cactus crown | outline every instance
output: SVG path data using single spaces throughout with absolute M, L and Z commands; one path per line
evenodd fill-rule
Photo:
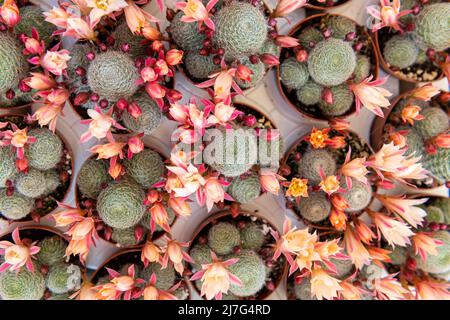
M 302 156 L 299 162 L 298 172 L 300 176 L 307 178 L 313 185 L 319 184 L 321 180 L 321 177 L 319 173 L 321 167 L 326 176 L 334 175 L 336 171 L 336 162 L 330 152 L 324 149 L 311 149 Z
M 66 242 L 59 236 L 50 236 L 52 237 L 47 237 L 40 241 L 39 244 L 40 250 L 37 255 L 38 261 L 44 265 L 50 266 L 58 263 L 63 262 L 66 248 L 67 246 Z
M 432 107 L 424 109 L 420 112 L 424 117 L 424 119 L 420 121 L 415 122 L 415 127 L 417 131 L 424 139 L 428 139 L 433 137 L 441 133 L 446 131 L 449 127 L 449 120 L 447 115 L 445 111 L 439 107 Z
M 319 107 L 323 114 L 330 116 L 339 116 L 345 114 L 352 107 L 354 100 L 354 95 L 350 90 L 348 85 L 344 84 L 330 88 L 333 98 L 333 102 L 330 104 L 321 99 L 320 104 L 319 102 Z
M 63 144 L 59 136 L 54 133 L 46 128 L 36 128 L 29 131 L 29 135 L 36 138 L 35 142 L 26 146 L 25 154 L 30 166 L 36 169 L 43 170 L 48 170 L 54 168 L 60 162 L 62 154 L 63 148 Z
M 331 205 L 325 194 L 322 192 L 313 192 L 307 197 L 302 199 L 299 203 L 298 208 L 300 213 L 302 217 L 311 222 L 319 222 L 324 220 L 330 215 Z
M 318 104 L 321 100 L 321 95 L 323 87 L 316 83 L 312 81 L 307 81 L 304 86 L 297 90 L 296 95 L 298 100 L 303 104 L 308 106 Z
M 133 101 L 138 104 L 141 110 L 141 114 L 136 118 L 129 114 L 127 110 L 124 111 L 121 119 L 126 127 L 130 130 L 134 132 L 140 133 L 142 132 L 147 135 L 150 135 L 154 130 L 158 128 L 162 120 L 162 114 L 161 109 L 157 106 L 155 102 L 149 98 L 148 94 L 141 92 L 133 96 Z
M 3 216 L 8 219 L 13 220 L 19 220 L 27 216 L 30 212 L 34 205 L 34 202 L 29 198 L 24 196 L 17 192 L 10 196 L 8 196 L 5 189 L 0 189 L 0 211 Z
M 265 240 L 265 236 L 262 229 L 258 224 L 254 223 L 249 223 L 240 231 L 242 242 L 242 247 L 245 249 L 249 249 L 257 251 L 258 250 L 263 246 Z
M 416 23 L 416 28 L 414 32 L 419 44 L 424 49 L 430 48 L 439 51 L 443 51 L 450 47 L 450 39 L 447 34 L 450 34 L 450 25 L 448 19 L 450 15 L 450 3 L 443 2 L 441 3 L 430 4 L 423 7 L 423 8 L 417 17 Z
M 0 43 L 2 44 L 0 47 L 0 74 L 2 75 L 0 78 L 0 94 L 4 94 L 8 90 L 17 86 L 21 77 L 25 75 L 29 68 L 28 63 L 25 57 L 22 53 L 21 44 L 12 35 L 2 32 L 0 34 Z
M 294 58 L 289 58 L 283 61 L 280 67 L 280 74 L 281 82 L 289 89 L 298 89 L 305 85 L 309 78 L 308 67 L 304 64 L 299 62 Z
M 258 176 L 253 174 L 248 177 L 242 178 L 238 177 L 232 181 L 229 187 L 228 192 L 234 199 L 236 201 L 242 203 L 248 203 L 259 197 L 261 191 L 261 187 Z
M 234 247 L 241 245 L 241 240 L 239 231 L 233 224 L 225 222 L 220 222 L 210 228 L 208 235 L 208 244 L 211 249 L 215 252 L 220 255 L 225 255 L 231 253 Z
M 20 173 L 15 183 L 18 192 L 27 197 L 36 198 L 44 194 L 46 191 L 45 175 L 42 171 L 30 168 L 27 173 Z
M 57 294 L 62 294 L 67 293 L 75 289 L 80 287 L 81 279 L 81 272 L 79 267 L 73 264 L 69 264 L 61 263 L 51 267 L 46 277 L 46 286 L 52 293 Z
M 131 177 L 143 187 L 146 188 L 150 188 L 154 184 L 159 181 L 160 181 L 165 171 L 165 168 L 162 157 L 156 152 L 148 148 L 133 156 L 132 160 L 127 160 L 124 162 L 127 174 Z
M 419 50 L 415 43 L 409 37 L 394 36 L 386 42 L 383 52 L 383 55 L 387 63 L 392 66 L 402 69 L 409 67 L 415 63 L 418 56 Z
M 369 183 L 365 184 L 354 179 L 352 179 L 352 188 L 342 194 L 347 203 L 349 207 L 344 211 L 349 212 L 356 212 L 365 209 L 369 204 L 372 198 L 372 188 Z
M 45 280 L 43 276 L 40 272 L 29 272 L 26 268 L 22 268 L 19 272 L 11 271 L 7 271 L 0 273 L 0 296 L 2 300 L 39 300 L 43 297 L 45 289 Z
M 81 194 L 89 198 L 96 199 L 102 189 L 102 186 L 106 186 L 112 179 L 108 172 L 108 164 L 103 160 L 97 160 L 93 158 L 89 158 L 83 165 L 80 170 L 78 174 L 77 181 L 79 190 Z

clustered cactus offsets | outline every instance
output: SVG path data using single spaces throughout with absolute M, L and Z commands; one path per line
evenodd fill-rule
M 384 67 L 388 69 L 393 75 L 403 80 L 414 82 L 427 82 L 436 80 L 443 77 L 443 73 L 444 63 L 448 63 L 448 49 L 450 46 L 450 41 L 447 35 L 450 31 L 450 27 L 448 21 L 448 17 L 450 13 L 450 4 L 446 1 L 429 1 L 425 2 L 417 0 L 401 2 L 400 12 L 404 12 L 409 13 L 400 17 L 400 22 L 399 30 L 395 30 L 391 28 L 384 28 L 377 31 L 377 38 L 381 56 L 385 63 Z
M 307 19 L 291 32 L 292 37 L 298 38 L 300 44 L 294 47 L 282 49 L 279 70 L 279 79 L 284 95 L 300 111 L 314 118 L 325 119 L 341 116 L 347 116 L 355 110 L 355 100 L 354 95 L 350 88 L 350 84 L 359 83 L 372 75 L 376 76 L 375 54 L 371 40 L 364 28 L 356 24 L 353 20 L 339 15 L 324 14 L 316 17 Z
M 38 221 L 43 216 L 54 210 L 58 206 L 57 201 L 62 201 L 65 197 L 70 184 L 72 172 L 72 157 L 67 147 L 59 135 L 44 127 L 40 128 L 34 121 L 28 121 L 24 116 L 3 116 L 2 121 L 7 125 L 1 131 L 3 145 L 0 148 L 0 214 L 9 221 L 20 220 L 33 220 Z M 22 147 L 15 142 L 18 137 L 27 140 Z
M 12 260 L 6 256 L 2 256 L 2 263 L 10 266 L 0 273 L 0 298 L 3 300 L 67 300 L 80 288 L 84 271 L 80 267 L 80 263 L 72 259 L 69 260 L 65 255 L 68 242 L 55 232 L 42 227 L 32 228 L 27 228 L 15 229 L 12 234 L 3 237 L 1 240 L 9 242 L 8 248 L 17 244 L 16 251 L 17 257 L 23 258 L 24 251 L 19 250 L 26 248 L 30 250 L 32 258 L 32 268 L 28 265 L 24 265 L 15 271 L 11 269 L 17 261 Z
M 196 235 L 191 244 L 189 253 L 193 261 L 191 268 L 194 273 L 202 270 L 202 265 L 213 263 L 212 253 L 219 259 L 223 261 L 230 259 L 238 259 L 236 263 L 227 267 L 228 271 L 240 279 L 243 286 L 231 285 L 230 289 L 223 299 L 262 299 L 276 289 L 282 275 L 284 266 L 284 260 L 272 261 L 273 251 L 273 239 L 271 233 L 274 229 L 272 225 L 264 219 L 248 213 L 240 213 L 238 217 L 232 218 L 230 213 L 224 212 L 209 220 Z M 199 291 L 202 287 L 202 281 L 198 281 L 194 283 Z

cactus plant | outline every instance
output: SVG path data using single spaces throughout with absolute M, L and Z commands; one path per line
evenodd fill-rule
M 399 266 L 404 265 L 407 259 L 408 255 L 408 249 L 404 247 L 396 246 L 389 255 L 392 261 L 390 262 L 394 265 L 398 265 Z
M 56 170 L 52 169 L 47 171 L 43 171 L 45 184 L 45 188 L 44 195 L 47 195 L 53 192 L 60 186 L 61 182 L 58 174 Z
M 444 213 L 443 212 L 439 207 L 433 206 L 426 206 L 425 210 L 427 214 L 426 218 L 427 222 L 444 223 L 445 221 Z
M 242 242 L 242 248 L 247 249 L 249 249 L 257 251 L 261 248 L 264 243 L 265 239 L 265 236 L 262 229 L 258 224 L 254 223 L 249 223 L 242 229 L 240 233 Z
M 321 177 L 319 173 L 321 168 L 326 176 L 334 175 L 336 171 L 336 162 L 330 152 L 324 149 L 311 149 L 305 153 L 299 161 L 298 172 L 301 177 L 307 178 L 311 185 L 318 185 L 321 181 Z
M 235 201 L 242 203 L 248 203 L 259 197 L 261 191 L 261 187 L 258 176 L 255 174 L 243 178 L 239 177 L 235 178 L 229 186 L 228 193 L 232 196 Z
M 24 105 L 29 104 L 33 102 L 33 97 L 36 92 L 34 89 L 28 92 L 23 92 L 19 89 L 18 85 L 17 87 L 12 88 L 15 94 L 14 98 L 10 100 L 7 96 L 6 92 L 2 94 L 0 94 L 0 106 L 3 107 L 12 107 Z
M 426 257 L 426 260 L 424 260 L 419 256 L 415 256 L 418 268 L 426 272 L 439 274 L 449 272 L 450 270 L 450 233 L 447 231 L 438 231 L 433 233 L 433 238 L 434 238 L 443 242 L 441 246 L 437 247 L 438 255 L 432 255 L 428 254 Z
M 199 54 L 199 52 L 191 51 L 186 54 L 185 61 L 185 65 L 188 72 L 190 76 L 198 80 L 207 79 L 209 75 L 213 74 L 213 73 L 221 68 L 214 63 L 213 55 L 208 55 L 204 56 Z
M 205 38 L 204 34 L 198 31 L 198 25 L 194 23 L 188 23 L 181 21 L 181 17 L 183 17 L 184 13 L 180 11 L 175 16 L 171 23 L 170 28 L 170 32 L 173 39 L 176 44 L 182 49 L 188 51 L 192 51 L 199 50 L 202 46 L 203 41 Z
M 446 112 L 439 107 L 424 108 L 421 112 L 425 119 L 415 122 L 415 127 L 417 131 L 424 139 L 428 139 L 433 137 L 441 133 L 446 131 L 449 127 L 449 120 Z
M 328 218 L 331 209 L 331 205 L 325 194 L 321 192 L 313 192 L 315 193 L 310 193 L 308 197 L 304 198 L 299 202 L 298 209 L 302 217 L 307 220 L 311 222 L 320 222 Z
M 119 51 L 124 43 L 129 45 L 129 49 L 128 53 L 135 59 L 140 57 L 144 57 L 146 54 L 146 46 L 141 43 L 146 39 L 133 33 L 132 33 L 126 22 L 122 22 L 115 28 L 112 35 L 115 39 L 115 43 L 114 48 Z
M 29 163 L 29 166 L 40 170 L 48 170 L 54 168 L 60 162 L 63 150 L 63 144 L 59 136 L 54 133 L 46 128 L 36 128 L 29 131 L 28 135 L 36 138 L 35 142 L 26 146 L 25 151 L 25 155 Z
M 289 58 L 281 63 L 280 70 L 280 74 L 281 82 L 289 89 L 299 89 L 307 83 L 309 76 L 308 69 L 305 64 L 299 62 L 294 58 Z
M 40 250 L 37 255 L 37 258 L 40 263 L 47 266 L 51 266 L 64 261 L 65 252 L 67 247 L 67 243 L 59 236 L 50 236 L 52 237 L 47 237 L 41 240 L 39 243 Z
M 220 255 L 225 255 L 231 253 L 234 247 L 241 245 L 240 231 L 232 224 L 227 222 L 219 222 L 211 227 L 208 233 L 208 244 L 211 249 L 216 253 Z
M 32 29 L 34 28 L 38 33 L 40 39 L 44 41 L 46 45 L 49 45 L 52 39 L 52 35 L 56 30 L 56 26 L 49 22 L 45 21 L 45 17 L 42 10 L 38 6 L 34 5 L 28 5 L 20 8 L 20 13 L 21 19 L 19 23 L 14 27 L 14 32 L 19 35 L 21 34 L 25 34 L 30 37 L 32 36 Z
M 354 268 L 353 262 L 349 259 L 344 260 L 340 259 L 334 259 L 332 257 L 329 261 L 335 265 L 337 271 L 337 275 L 335 275 L 336 278 L 342 280 L 350 276 L 351 275 Z
M 80 42 L 74 44 L 71 49 L 70 52 L 71 59 L 67 63 L 67 71 L 70 79 L 76 79 L 77 75 L 75 72 L 76 68 L 81 67 L 85 68 L 89 65 L 90 61 L 87 59 L 86 54 L 90 52 L 95 52 L 95 47 L 91 43 L 87 42 Z
M 371 63 L 370 59 L 366 56 L 362 55 L 357 55 L 356 66 L 354 72 L 354 81 L 358 83 L 369 77 L 371 70 Z
M 317 44 L 310 52 L 308 60 L 308 70 L 311 77 L 315 82 L 325 86 L 338 86 L 350 78 L 354 71 L 356 66 L 356 55 L 350 44 L 342 40 L 333 38 L 330 38 Z
M 352 185 L 351 189 L 346 191 L 342 193 L 343 198 L 345 199 L 349 207 L 345 211 L 349 213 L 352 213 L 360 211 L 366 208 L 369 204 L 372 198 L 372 188 L 369 183 L 365 184 L 354 179 L 352 179 Z
M 328 21 L 328 27 L 330 28 L 332 32 L 332 36 L 335 38 L 344 40 L 345 39 L 347 34 L 354 32 L 356 32 L 356 26 L 354 22 L 350 19 L 347 18 L 343 16 L 331 16 Z
M 165 168 L 162 157 L 156 152 L 150 149 L 145 149 L 139 153 L 135 155 L 131 159 L 124 162 L 127 174 L 131 177 L 143 187 L 146 188 L 150 188 L 154 184 L 159 181 L 160 181 L 165 171 Z
M 267 24 L 263 13 L 259 9 L 247 2 L 235 1 L 226 6 L 222 7 L 214 16 L 215 28 L 215 32 L 212 39 L 214 45 L 218 48 L 223 48 L 225 52 L 225 59 L 230 61 L 259 52 L 267 38 Z
M 444 215 L 445 223 L 450 224 L 450 198 L 437 198 L 432 201 L 433 206 L 435 206 L 441 209 Z
M 108 172 L 108 165 L 106 161 L 102 160 L 97 160 L 92 158 L 85 161 L 78 174 L 77 180 L 78 188 L 81 194 L 89 198 L 96 199 L 102 189 L 102 186 L 106 186 L 112 179 Z
M 243 57 L 245 58 L 240 59 L 240 63 L 245 66 L 249 68 L 252 72 L 252 73 L 251 77 L 250 75 L 251 81 L 243 81 L 239 79 L 236 80 L 236 82 L 242 89 L 246 89 L 252 87 L 253 87 L 264 77 L 265 73 L 265 66 L 263 62 L 259 61 L 258 62 L 254 64 L 250 62 L 250 61 L 247 57 Z
M 98 197 L 96 207 L 99 215 L 106 224 L 114 228 L 125 229 L 134 226 L 141 220 L 147 210 L 144 205 L 145 193 L 142 189 L 136 182 L 129 180 L 123 180 L 118 183 L 112 183 L 106 188 L 101 191 Z
M 126 128 L 134 132 L 141 133 L 141 132 L 147 135 L 149 135 L 158 128 L 162 120 L 162 114 L 161 110 L 154 101 L 150 99 L 147 93 L 140 92 L 133 97 L 133 101 L 137 103 L 141 110 L 141 114 L 136 118 L 129 114 L 127 110 L 124 111 L 121 118 Z
M 15 186 L 18 192 L 27 197 L 32 198 L 37 198 L 44 194 L 47 190 L 46 185 L 45 175 L 42 171 L 30 168 L 27 173 L 20 173 L 17 178 L 15 182 Z
M 150 230 L 151 216 L 150 214 L 145 214 L 142 219 L 141 218 L 140 225 L 141 225 L 147 229 Z M 168 217 L 168 224 L 171 225 L 174 221 L 176 216 L 174 212 L 171 208 L 166 208 L 167 213 Z M 155 224 L 155 230 L 153 231 L 158 232 L 163 231 L 163 229 L 157 224 Z
M 57 294 L 63 294 L 71 291 L 80 287 L 81 279 L 81 272 L 79 267 L 73 264 L 68 264 L 62 263 L 50 267 L 49 273 L 46 276 L 46 286 L 52 293 Z
M 450 47 L 450 39 L 447 34 L 450 34 L 450 25 L 448 19 L 450 15 L 450 3 L 444 2 L 442 3 L 437 3 L 424 6 L 417 17 L 416 24 L 415 22 L 416 27 L 414 33 L 418 41 L 424 49 L 430 48 L 439 51 L 443 51 Z
M 352 107 L 354 100 L 354 96 L 347 84 L 336 86 L 330 88 L 333 98 L 333 102 L 330 104 L 323 100 L 320 100 L 319 107 L 323 114 L 329 116 L 333 116 L 333 117 L 342 115 L 346 113 Z
M 307 81 L 301 88 L 296 91 L 296 95 L 299 102 L 307 106 L 318 104 L 321 100 L 321 95 L 323 88 L 323 87 L 316 83 L 312 81 Z
M 315 46 L 318 43 L 324 40 L 323 34 L 316 28 L 312 27 L 308 27 L 304 29 L 303 29 L 300 34 L 298 38 L 302 46 L 306 48 L 311 48 Z
M 297 299 L 302 300 L 317 300 L 316 296 L 312 296 L 311 289 L 311 284 L 310 279 L 306 278 L 305 278 L 298 284 L 294 283 L 294 292 Z
M 0 34 L 0 43 L 2 44 L 0 47 L 0 74 L 2 75 L 0 79 L 0 94 L 4 93 L 8 90 L 17 86 L 21 77 L 25 75 L 28 70 L 28 63 L 26 59 L 25 55 L 22 54 L 22 49 L 19 41 L 9 34 L 2 32 Z
M 386 42 L 383 52 L 383 55 L 387 63 L 392 66 L 402 69 L 409 67 L 414 64 L 417 60 L 419 49 L 416 45 L 413 40 L 409 39 L 408 37 L 394 36 Z
M 29 198 L 22 195 L 17 192 L 10 196 L 8 196 L 5 189 L 0 190 L 0 211 L 3 216 L 8 219 L 13 220 L 19 220 L 27 216 L 30 212 L 34 205 L 34 202 Z
M 445 182 L 450 180 L 450 149 L 438 148 L 436 154 L 426 154 L 424 159 L 422 163 L 425 168 L 429 171 L 432 176 L 440 182 Z
M 37 271 L 33 272 L 29 271 L 25 268 L 22 268 L 19 272 L 11 271 L 7 271 L 0 273 L 0 296 L 2 300 L 39 300 L 43 297 L 45 289 L 45 280 L 42 274 Z
M 407 132 L 404 135 L 406 139 L 406 145 L 408 146 L 408 150 L 406 151 L 405 155 L 410 155 L 414 154 L 415 157 L 423 155 L 424 151 L 424 143 L 422 138 L 418 133 L 416 129 L 412 127 L 400 126 L 402 127 L 398 127 L 398 131 L 403 131 Z
M 0 147 L 0 187 L 5 187 L 6 180 L 10 180 L 15 176 L 16 172 L 15 161 L 15 156 L 14 152 L 10 146 L 2 146 L 4 147 Z
M 259 52 L 259 54 L 271 54 L 278 57 L 280 56 L 281 51 L 280 47 L 275 44 L 272 40 L 268 39 L 264 42 L 264 43 L 262 47 Z
M 168 268 L 164 268 L 158 263 L 151 263 L 141 271 L 141 277 L 148 281 L 153 273 L 154 273 L 156 277 L 156 281 L 155 286 L 162 290 L 167 290 L 173 286 L 175 282 L 176 278 L 175 269 L 171 266 L 166 267 Z
M 132 246 L 138 244 L 138 242 L 135 236 L 135 228 L 133 227 L 129 227 L 131 228 L 121 229 L 113 228 L 112 230 L 111 239 L 118 244 L 125 247 L 130 246 Z
M 190 255 L 194 262 L 193 265 L 196 270 L 201 270 L 201 265 L 206 264 L 212 263 L 211 250 L 211 249 L 208 245 L 204 244 L 195 244 L 190 251 Z

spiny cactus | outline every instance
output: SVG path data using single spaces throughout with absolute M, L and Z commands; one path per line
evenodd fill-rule
M 331 258 L 329 261 L 335 265 L 337 271 L 337 275 L 335 275 L 336 278 L 342 280 L 350 276 L 351 275 L 354 268 L 353 262 L 349 259 L 344 260 Z
M 257 251 L 261 248 L 264 243 L 265 240 L 265 236 L 262 229 L 258 224 L 254 223 L 249 223 L 242 229 L 240 233 L 242 241 L 242 248 L 247 249 L 249 249 Z
M 234 247 L 241 245 L 240 231 L 232 224 L 227 222 L 219 222 L 211 227 L 208 233 L 208 244 L 211 249 L 216 253 L 220 255 L 225 255 L 231 253 Z
M 408 249 L 404 247 L 396 246 L 389 255 L 392 261 L 390 262 L 394 265 L 398 265 L 399 266 L 404 265 L 407 259 L 408 255 Z
M 111 239 L 118 244 L 125 247 L 129 246 L 133 246 L 139 243 L 136 241 L 135 232 L 135 228 L 133 227 L 129 227 L 131 228 L 121 229 L 113 228 L 112 231 Z
M 366 208 L 369 204 L 372 198 L 372 188 L 369 183 L 365 184 L 354 179 L 352 179 L 352 185 L 351 189 L 342 193 L 343 198 L 345 199 L 349 207 L 345 211 L 350 213 L 357 212 Z
M 415 43 L 410 39 L 408 37 L 394 36 L 386 42 L 383 52 L 383 55 L 387 63 L 392 66 L 402 69 L 409 67 L 416 62 L 419 50 Z
M 311 289 L 311 283 L 309 278 L 304 278 L 301 282 L 300 284 L 294 284 L 294 290 L 296 298 L 300 300 L 317 300 L 316 296 L 312 296 Z
M 12 88 L 15 94 L 14 98 L 12 99 L 8 99 L 6 92 L 2 94 L 0 94 L 0 106 L 4 108 L 7 107 L 11 107 L 20 106 L 32 103 L 33 101 L 33 97 L 36 92 L 34 89 L 28 92 L 22 92 L 17 85 L 16 87 Z
M 319 222 L 324 220 L 329 217 L 331 206 L 330 202 L 326 196 L 323 192 L 314 192 L 309 194 L 309 196 L 301 199 L 299 203 L 298 208 L 302 217 L 311 222 Z
M 95 52 L 95 47 L 91 43 L 87 42 L 79 42 L 74 44 L 70 50 L 70 54 L 71 58 L 67 63 L 68 68 L 67 69 L 68 74 L 71 79 L 75 79 L 79 76 L 75 72 L 76 68 L 80 67 L 87 68 L 90 62 L 85 55 L 90 52 Z
M 141 276 L 144 280 L 148 281 L 153 273 L 155 274 L 156 278 L 156 282 L 155 286 L 162 290 L 167 290 L 173 286 L 175 282 L 176 278 L 175 270 L 173 267 L 169 266 L 163 269 L 159 263 L 151 263 L 141 271 Z
M 243 250 L 239 253 L 230 257 L 239 259 L 236 263 L 228 267 L 229 271 L 234 275 L 241 280 L 243 286 L 239 286 L 232 284 L 229 291 L 233 294 L 239 297 L 248 297 L 256 294 L 264 287 L 266 276 L 265 264 L 259 255 L 255 252 L 251 250 Z
M 422 138 L 418 133 L 416 129 L 412 127 L 402 126 L 400 128 L 399 126 L 397 131 L 404 131 L 408 132 L 404 135 L 406 139 L 406 145 L 408 149 L 405 155 L 410 155 L 414 153 L 415 157 L 423 155 L 424 151 L 424 143 Z
M 24 268 L 22 268 L 19 272 L 11 271 L 7 271 L 0 273 L 0 296 L 2 300 L 39 300 L 43 297 L 45 289 L 45 280 L 43 276 L 39 271 L 31 272 Z
M 204 34 L 199 32 L 198 28 L 198 24 L 194 23 L 187 23 L 180 20 L 184 15 L 184 13 L 180 11 L 175 16 L 171 23 L 170 28 L 170 32 L 175 43 L 182 49 L 188 51 L 195 51 L 200 49 L 205 38 Z
M 189 253 L 194 262 L 193 267 L 197 270 L 201 270 L 201 265 L 206 264 L 212 263 L 211 250 L 211 249 L 208 245 L 204 244 L 195 244 L 197 245 L 193 246 Z
M 433 205 L 438 207 L 443 211 L 444 215 L 445 222 L 448 224 L 450 224 L 450 198 L 434 198 L 432 202 Z
M 370 59 L 366 56 L 362 55 L 358 55 L 357 57 L 355 70 L 354 71 L 354 79 L 356 83 L 360 82 L 365 79 L 370 75 L 371 69 L 371 63 Z
M 345 39 L 347 34 L 351 33 L 356 31 L 356 27 L 355 23 L 351 20 L 343 16 L 331 16 L 328 21 L 328 27 L 330 28 L 332 32 L 332 36 L 335 38 L 344 40 Z
M 423 166 L 429 171 L 431 175 L 442 183 L 450 180 L 450 149 L 438 148 L 437 153 L 433 155 L 427 153 L 422 161 Z
M 97 160 L 93 158 L 90 158 L 83 164 L 78 174 L 77 181 L 78 188 L 81 194 L 89 198 L 96 199 L 102 189 L 102 186 L 106 186 L 112 179 L 108 172 L 108 165 L 106 161 L 102 160 Z
M 154 101 L 150 99 L 147 93 L 139 93 L 133 97 L 133 101 L 137 103 L 141 110 L 141 114 L 136 118 L 129 114 L 127 110 L 124 111 L 122 115 L 122 120 L 126 128 L 127 128 L 133 132 L 142 133 L 149 135 L 156 129 L 158 128 L 161 122 L 162 118 L 162 114 L 161 110 Z
M 354 100 L 354 96 L 347 84 L 336 86 L 330 89 L 332 93 L 333 98 L 333 102 L 334 103 L 330 104 L 321 99 L 319 106 L 322 113 L 328 116 L 339 116 L 344 114 L 350 109 L 353 104 Z
M 289 89 L 298 89 L 305 85 L 309 78 L 308 69 L 305 64 L 299 62 L 294 58 L 289 58 L 281 63 L 280 70 L 280 74 L 281 82 Z
M 438 231 L 433 233 L 433 238 L 434 238 L 443 242 L 441 246 L 437 247 L 438 255 L 433 255 L 427 254 L 425 262 L 420 256 L 415 256 L 418 268 L 426 272 L 439 274 L 441 273 L 445 273 L 450 271 L 450 233 L 447 231 Z
M 11 180 L 14 176 L 16 174 L 15 159 L 15 154 L 11 147 L 9 146 L 2 146 L 4 147 L 0 147 L 0 187 L 5 187 L 5 184 L 7 180 Z
M 415 121 L 415 127 L 417 131 L 424 139 L 428 139 L 433 137 L 441 133 L 446 131 L 449 127 L 449 120 L 446 112 L 439 107 L 431 107 L 425 109 L 420 112 L 424 117 L 424 119 L 419 121 Z
M 46 187 L 45 176 L 42 171 L 30 168 L 27 173 L 20 173 L 17 178 L 15 182 L 15 186 L 18 192 L 27 197 L 32 198 L 37 198 L 42 195 L 46 192 Z
M 415 23 L 416 27 L 414 32 L 419 42 L 423 48 L 430 48 L 439 51 L 443 51 L 450 47 L 450 37 L 447 36 L 450 34 L 450 24 L 448 18 L 450 15 L 450 3 L 444 2 L 424 6 L 419 14 Z
M 159 181 L 160 181 L 165 171 L 165 168 L 163 160 L 160 155 L 156 152 L 150 149 L 145 149 L 139 153 L 135 155 L 131 159 L 124 162 L 127 174 L 131 177 L 143 187 L 146 188 L 150 188 L 154 184 Z
M 261 187 L 258 176 L 255 174 L 253 174 L 248 177 L 242 178 L 238 177 L 233 180 L 229 187 L 228 192 L 233 198 L 236 201 L 242 203 L 248 203 L 259 197 L 261 191 Z
M 105 52 L 97 54 L 96 58 L 91 62 L 87 71 L 88 84 L 95 93 L 113 103 L 122 98 L 131 98 L 138 88 L 136 82 L 139 78 L 139 75 L 133 61 L 129 55 L 119 51 L 110 50 Z
M 265 66 L 263 62 L 259 61 L 258 62 L 254 64 L 250 62 L 250 61 L 247 57 L 243 57 L 240 61 L 243 65 L 247 67 L 253 72 L 251 76 L 250 75 L 251 81 L 243 81 L 239 79 L 237 79 L 236 83 L 243 89 L 245 89 L 256 86 L 263 77 L 264 77 L 265 73 Z
M 321 168 L 326 176 L 334 175 L 336 171 L 336 162 L 333 157 L 331 153 L 324 149 L 311 149 L 305 153 L 299 161 L 298 172 L 301 177 L 307 178 L 311 185 L 317 185 L 321 182 L 320 169 Z
M 225 52 L 225 59 L 230 60 L 234 60 L 259 52 L 267 38 L 267 23 L 263 13 L 257 8 L 247 2 L 243 2 L 235 1 L 219 10 L 214 16 L 215 28 L 215 32 L 212 39 L 214 45 L 218 48 L 223 48 Z
M 336 86 L 341 84 L 351 77 L 356 67 L 356 55 L 350 44 L 342 40 L 330 38 L 317 44 L 311 52 L 310 52 L 308 60 L 308 67 L 309 73 L 313 80 L 318 83 L 325 86 Z
M 60 162 L 63 149 L 63 145 L 62 141 L 59 136 L 54 133 L 46 128 L 36 128 L 29 131 L 28 135 L 36 138 L 35 142 L 27 145 L 25 149 L 25 155 L 29 163 L 29 166 L 40 170 L 48 170 L 53 168 Z
M 142 189 L 136 182 L 129 180 L 123 180 L 119 182 L 111 184 L 106 188 L 101 191 L 98 197 L 96 206 L 100 217 L 106 224 L 114 228 L 125 229 L 134 226 L 141 220 L 147 210 L 144 205 L 145 193 Z
M 126 22 L 122 22 L 113 31 L 112 35 L 115 39 L 115 43 L 114 47 L 116 50 L 120 50 L 122 45 L 126 43 L 129 45 L 129 49 L 128 53 L 135 59 L 139 57 L 144 57 L 146 54 L 146 46 L 141 43 L 145 38 L 132 33 Z
M 264 43 L 262 47 L 259 52 L 261 54 L 271 54 L 275 56 L 279 57 L 279 56 L 281 52 L 281 48 L 275 44 L 272 40 L 268 39 L 264 42 Z
M 307 27 L 301 32 L 298 38 L 302 46 L 306 48 L 311 48 L 311 45 L 314 46 L 318 43 L 324 40 L 323 34 L 317 29 L 313 27 Z
M 39 244 L 40 250 L 37 255 L 37 258 L 40 263 L 44 265 L 51 266 L 61 262 L 63 262 L 66 248 L 67 248 L 67 244 L 61 237 L 57 236 L 50 236 L 52 237 L 47 237 L 40 241 Z
M 209 75 L 213 74 L 216 71 L 220 69 L 220 66 L 214 64 L 214 55 L 208 55 L 204 56 L 195 51 L 191 51 L 186 54 L 185 61 L 185 65 L 188 72 L 190 76 L 198 80 L 207 79 Z
M 19 220 L 27 216 L 30 212 L 34 205 L 34 202 L 29 198 L 22 195 L 17 192 L 10 196 L 7 195 L 5 189 L 0 190 L 0 211 L 3 216 L 8 219 L 13 220 Z
M 20 12 L 21 20 L 14 28 L 15 33 L 19 35 L 21 34 L 25 34 L 30 37 L 32 36 L 32 29 L 34 28 L 38 33 L 40 39 L 44 41 L 46 45 L 49 45 L 52 39 L 52 35 L 56 30 L 56 26 L 49 22 L 45 21 L 45 17 L 42 10 L 38 6 L 32 5 L 28 5 L 20 8 Z
M 442 210 L 438 207 L 434 206 L 426 206 L 425 210 L 427 214 L 426 218 L 428 222 L 443 223 L 445 222 L 444 214 Z
M 301 88 L 296 91 L 296 95 L 299 102 L 307 106 L 318 104 L 321 100 L 321 95 L 323 88 L 323 87 L 316 83 L 312 81 L 308 81 Z
M 45 182 L 45 188 L 44 195 L 47 195 L 53 192 L 60 186 L 61 182 L 58 174 L 56 170 L 52 169 L 53 170 L 43 171 Z
M 79 267 L 73 264 L 65 264 L 64 263 L 51 266 L 49 272 L 46 277 L 46 285 L 51 292 L 57 294 L 63 294 L 71 291 L 80 287 L 81 279 L 81 272 Z
M 12 35 L 2 32 L 0 34 L 0 43 L 2 44 L 0 47 L 0 74 L 2 75 L 0 78 L 0 94 L 4 93 L 8 90 L 17 86 L 21 77 L 25 75 L 28 70 L 28 63 L 26 59 L 25 55 L 22 54 L 22 49 L 19 41 L 15 39 Z

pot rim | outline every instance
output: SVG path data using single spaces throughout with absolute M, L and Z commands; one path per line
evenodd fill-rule
M 326 11 L 331 9 L 338 8 L 349 3 L 349 2 L 353 0 L 345 0 L 345 1 L 339 4 L 331 6 L 332 7 L 320 6 L 309 4 L 307 3 L 305 6 L 306 8 L 311 9 L 323 11 Z

